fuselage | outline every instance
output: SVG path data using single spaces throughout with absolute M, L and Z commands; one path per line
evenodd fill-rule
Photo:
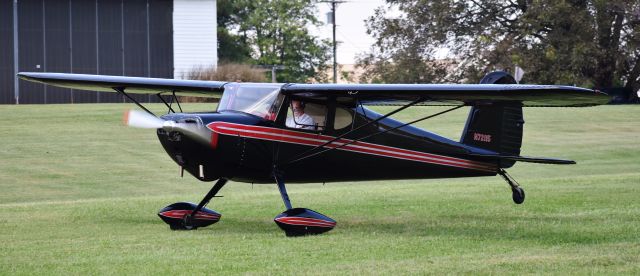
M 165 150 L 174 161 L 195 177 L 203 181 L 211 181 L 221 178 L 227 178 L 236 181 L 256 183 L 274 183 L 274 171 L 280 173 L 288 183 L 315 183 L 322 182 L 467 177 L 495 175 L 499 169 L 497 162 L 477 159 L 470 154 L 486 154 L 491 152 L 465 145 L 411 126 L 405 126 L 358 141 L 354 141 L 366 136 L 399 126 L 400 122 L 387 117 L 371 124 L 382 115 L 360 106 L 342 109 L 348 112 L 353 120 L 346 125 L 342 122 L 339 129 L 337 120 L 329 117 L 321 128 L 311 129 L 290 128 L 284 124 L 288 108 L 282 108 L 274 118 L 230 110 L 205 113 L 177 113 L 165 115 L 164 119 L 195 124 L 211 138 L 209 143 L 198 142 L 189 136 L 158 129 L 158 136 Z M 335 116 L 336 104 L 328 104 L 328 115 Z M 338 136 L 343 137 L 328 144 Z M 283 106 L 289 106 L 286 99 Z

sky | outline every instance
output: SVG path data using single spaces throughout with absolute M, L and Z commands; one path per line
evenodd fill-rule
M 339 64 L 354 64 L 356 55 L 366 52 L 374 42 L 373 38 L 366 34 L 366 29 L 364 20 L 373 15 L 376 8 L 384 5 L 384 0 L 351 0 L 344 3 L 338 4 L 336 11 L 336 20 L 337 24 L 336 39 L 338 41 L 337 58 Z M 312 27 L 311 32 L 322 38 L 332 39 L 332 25 L 326 24 L 316 28 Z M 328 3 L 319 3 L 317 18 L 322 22 L 327 23 L 327 18 L 326 13 L 331 12 L 331 5 Z

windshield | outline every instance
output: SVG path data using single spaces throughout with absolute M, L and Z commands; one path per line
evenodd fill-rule
M 264 83 L 231 83 L 226 85 L 222 98 L 220 100 L 217 111 L 231 110 L 244 112 L 268 119 L 273 121 L 282 103 L 283 96 L 279 92 L 282 84 Z

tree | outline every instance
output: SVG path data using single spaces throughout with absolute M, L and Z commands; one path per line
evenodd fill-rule
M 386 11 L 390 7 L 382 7 L 367 21 L 368 31 L 376 40 L 372 50 L 361 57 L 358 62 L 367 70 L 365 76 L 370 81 L 396 81 L 400 79 L 409 82 L 456 81 L 477 82 L 486 72 L 498 69 L 510 70 L 517 65 L 527 72 L 523 81 L 534 83 L 566 84 L 600 88 L 623 86 L 631 92 L 629 97 L 635 97 L 635 93 L 640 87 L 640 2 L 624 0 L 567 0 L 563 1 L 541 0 L 489 0 L 485 1 L 433 0 L 387 0 L 387 5 L 397 7 L 402 15 L 395 18 L 388 17 Z M 436 62 L 434 54 L 441 48 L 447 48 L 455 59 L 444 62 Z M 387 72 L 386 68 L 393 68 L 393 72 Z M 424 70 L 418 73 L 415 69 Z
M 285 69 L 277 73 L 277 80 L 283 82 L 304 82 L 312 78 L 325 81 L 327 64 L 330 57 L 329 42 L 325 40 L 321 40 L 309 33 L 308 26 L 321 24 L 315 17 L 315 7 L 312 1 L 306 0 L 290 0 L 286 1 L 264 0 L 236 0 L 224 4 L 229 11 L 230 16 L 222 19 L 226 33 L 235 37 L 231 45 L 245 45 L 249 46 L 250 51 L 249 55 L 253 63 L 260 65 L 284 65 Z
M 217 1 L 217 26 L 218 48 L 218 57 L 221 63 L 247 63 L 251 61 L 251 49 L 244 37 L 233 33 L 230 30 L 241 20 L 242 16 L 240 13 L 242 7 L 238 1 Z

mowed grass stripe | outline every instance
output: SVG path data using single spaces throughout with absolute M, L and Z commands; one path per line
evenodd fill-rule
M 640 188 L 640 106 L 611 106 L 576 109 L 529 108 L 525 110 L 525 155 L 558 157 L 578 160 L 578 165 L 566 166 L 519 164 L 508 171 L 526 188 L 527 200 L 523 205 L 513 205 L 508 186 L 498 177 L 428 180 L 418 180 L 288 185 L 294 206 L 308 207 L 338 220 L 337 228 L 325 235 L 299 238 L 286 238 L 273 222 L 273 217 L 284 209 L 275 185 L 232 183 L 222 190 L 223 198 L 215 198 L 209 206 L 222 213 L 222 220 L 211 227 L 189 232 L 172 232 L 155 215 L 160 208 L 177 201 L 199 201 L 212 183 L 201 183 L 189 176 L 180 179 L 178 168 L 165 154 L 156 139 L 154 131 L 125 128 L 120 123 L 122 112 L 131 105 L 85 105 L 1 106 L 0 113 L 8 125 L 0 130 L 0 189 L 0 274 L 280 274 L 441 274 L 446 273 L 497 274 L 547 273 L 556 274 L 640 274 L 640 204 L 637 199 Z M 466 117 L 466 110 L 419 124 L 424 128 L 458 139 Z M 397 116 L 402 120 L 437 112 L 438 108 L 416 108 Z M 188 109 L 212 108 L 205 103 Z

